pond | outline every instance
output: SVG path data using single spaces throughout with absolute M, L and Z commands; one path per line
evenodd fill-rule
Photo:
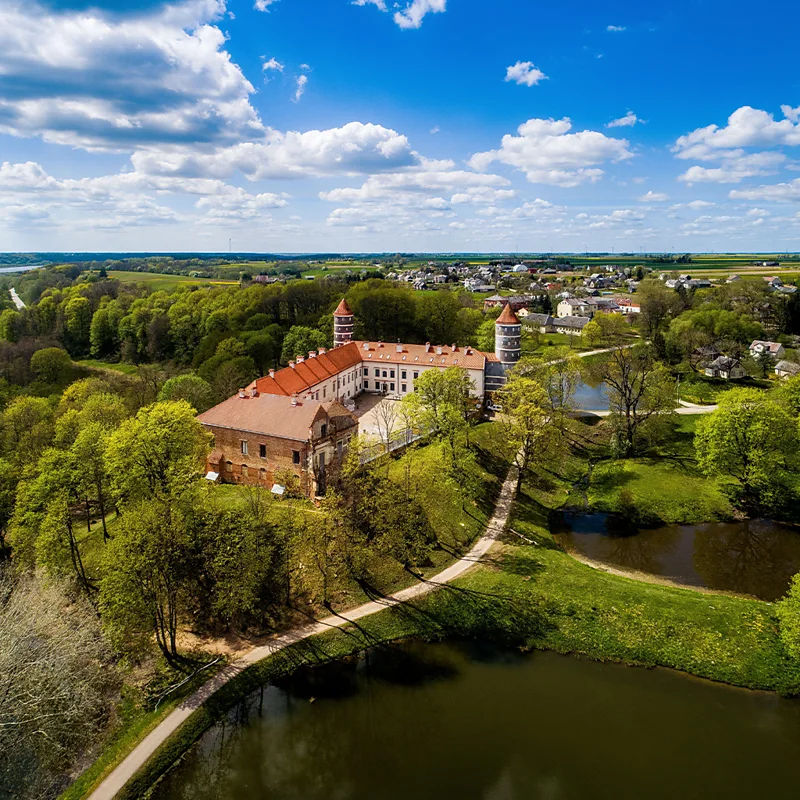
M 303 671 L 278 686 L 268 686 L 245 699 L 203 739 L 155 790 L 157 800 L 235 800 L 257 798 L 276 800 L 542 800 L 717 798 L 795 799 L 800 775 L 800 703 L 765 693 L 749 692 L 690 678 L 665 670 L 650 670 L 590 662 L 547 652 L 522 655 L 479 643 L 410 643 L 371 651 L 364 658 Z
M 800 529 L 768 520 L 749 520 L 738 522 L 667 526 L 658 528 L 639 528 L 621 519 L 606 514 L 565 513 L 554 516 L 551 528 L 558 542 L 567 550 L 614 567 L 653 574 L 691 585 L 746 594 L 772 602 L 784 594 L 793 575 L 800 571 Z
M 589 382 L 584 379 L 578 383 L 571 401 L 572 407 L 579 410 L 586 410 L 603 411 L 609 409 L 609 401 L 607 387 L 604 382 Z

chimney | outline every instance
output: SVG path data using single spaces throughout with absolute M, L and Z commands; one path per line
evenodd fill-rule
M 275 375 L 275 370 L 273 369 L 269 369 L 269 377 L 274 379 Z
M 310 351 L 308 355 L 308 357 L 309 359 L 316 358 L 317 354 L 317 352 L 315 351 Z
M 455 343 L 451 345 L 451 348 L 453 352 L 457 352 L 458 350 L 457 346 Z
M 291 361 L 291 360 L 287 363 L 289 363 L 289 367 L 294 369 L 295 367 L 295 361 Z
M 430 352 L 431 350 L 431 344 L 430 342 L 426 342 L 425 347 L 425 352 Z
M 297 394 L 293 392 L 291 399 L 291 405 L 294 407 L 298 405 L 298 401 Z
M 325 355 L 327 351 L 326 348 L 320 348 L 319 351 L 319 355 Z
M 466 346 L 466 353 L 467 355 L 471 355 L 472 353 L 472 348 L 468 346 L 467 348 Z
M 305 359 L 305 357 L 303 356 L 298 356 L 297 359 L 297 363 L 303 363 Z
M 438 355 L 442 355 L 443 351 L 442 346 L 437 346 L 436 349 L 436 354 Z
M 259 396 L 259 393 L 256 387 L 252 387 L 250 391 L 250 397 L 255 398 Z
M 396 347 L 396 351 L 397 353 L 401 353 L 403 352 L 403 348 L 401 344 L 398 344 Z
M 246 396 L 245 390 L 242 386 L 242 388 L 239 388 L 238 393 L 239 398 L 243 398 L 243 400 Z

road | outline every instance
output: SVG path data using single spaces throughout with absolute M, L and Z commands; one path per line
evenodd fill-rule
M 687 415 L 710 414 L 717 410 L 718 405 L 698 405 L 689 403 L 685 401 L 679 401 L 679 407 L 675 409 L 675 413 L 679 415 Z M 577 409 L 573 413 L 578 416 L 585 416 L 606 417 L 612 413 L 608 410 Z
M 11 288 L 9 291 L 13 302 L 17 309 L 20 310 L 26 307 L 25 303 L 21 299 L 17 293 L 15 288 Z
M 265 645 L 254 648 L 222 670 L 168 714 L 104 780 L 92 794 L 89 800 L 111 800 L 167 739 L 198 708 L 219 689 L 249 666 L 302 640 L 334 628 L 340 628 L 350 623 L 404 602 L 419 598 L 451 582 L 479 563 L 505 529 L 513 502 L 517 477 L 516 467 L 511 467 L 504 482 L 496 507 L 484 533 L 467 554 L 433 577 L 381 599 L 294 629 L 272 638 Z

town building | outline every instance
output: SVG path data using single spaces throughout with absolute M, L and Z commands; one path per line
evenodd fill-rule
M 455 367 L 468 373 L 474 396 L 481 401 L 504 385 L 507 372 L 519 361 L 521 353 L 521 322 L 507 303 L 495 323 L 495 353 L 485 353 L 469 346 L 389 343 L 354 340 L 355 315 L 343 299 L 334 313 L 334 348 L 311 352 L 292 361 L 283 369 L 270 371 L 233 396 L 197 417 L 214 438 L 214 446 L 206 466 L 208 477 L 222 481 L 273 487 L 276 473 L 286 469 L 296 476 L 303 492 L 311 497 L 324 493 L 327 469 L 341 458 L 352 436 L 358 432 L 358 418 L 351 412 L 354 398 L 364 392 L 400 399 L 414 391 L 415 382 L 426 370 Z
M 789 378 L 800 374 L 800 364 L 786 360 L 780 360 L 775 366 L 774 373 L 780 378 Z

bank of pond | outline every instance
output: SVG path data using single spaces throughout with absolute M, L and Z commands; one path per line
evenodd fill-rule
M 624 518 L 604 513 L 560 512 L 552 516 L 551 525 L 555 540 L 568 552 L 614 568 L 649 574 L 687 585 L 748 595 L 771 603 L 784 595 L 794 574 L 800 572 L 800 528 L 766 519 L 751 519 L 734 522 L 714 522 L 691 525 L 673 525 L 653 528 L 639 527 Z
M 370 649 L 357 657 L 299 671 L 249 694 L 217 722 L 153 791 L 156 800 L 231 800 L 245 797 L 356 800 L 406 800 L 410 797 L 500 800 L 603 797 L 628 798 L 795 798 L 800 774 L 800 703 L 767 693 L 735 689 L 662 669 L 649 670 L 595 662 L 548 652 L 521 653 L 478 641 L 450 641 L 436 644 L 410 641 Z

